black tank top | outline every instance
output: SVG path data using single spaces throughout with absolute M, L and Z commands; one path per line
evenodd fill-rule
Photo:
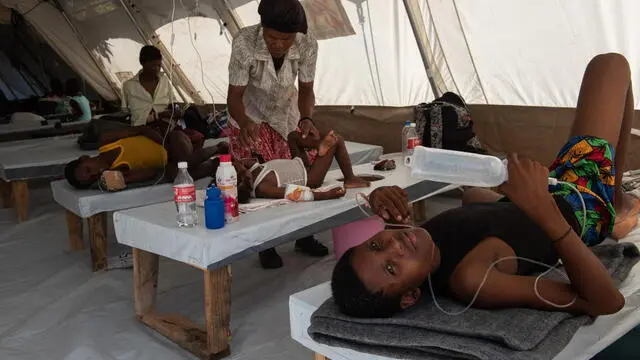
M 495 237 L 499 238 L 512 248 L 516 256 L 523 257 L 553 265 L 559 260 L 551 240 L 542 229 L 538 226 L 521 210 L 514 203 L 506 202 L 478 203 L 465 205 L 442 213 L 427 221 L 422 227 L 428 231 L 440 250 L 441 256 L 441 264 L 437 271 L 432 274 L 432 281 L 435 289 L 446 292 L 449 288 L 449 279 L 456 267 L 468 253 L 487 237 Z M 559 196 L 554 196 L 556 203 L 564 216 L 575 231 L 579 233 L 579 225 L 575 218 L 572 208 L 564 198 Z M 518 275 L 526 275 L 536 272 L 545 271 L 542 267 L 518 259 L 517 270 Z

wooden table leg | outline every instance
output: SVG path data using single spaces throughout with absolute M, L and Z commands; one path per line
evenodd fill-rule
M 90 239 L 90 245 L 93 271 L 99 271 L 107 268 L 107 234 L 106 213 L 99 213 L 88 218 L 88 224 Z
M 26 181 L 11 181 L 12 191 L 12 200 L 14 208 L 16 212 L 18 222 L 22 222 L 28 219 L 29 206 L 28 185 Z
M 81 250 L 85 248 L 83 237 L 83 219 L 71 212 L 67 210 L 66 213 L 66 218 L 68 227 L 69 245 L 71 251 Z
M 135 310 L 138 317 L 141 318 L 146 314 L 153 312 L 155 308 L 157 290 L 159 263 L 159 256 L 139 249 L 133 248 L 133 273 L 134 295 Z
M 204 270 L 206 327 L 203 327 L 180 315 L 158 313 L 155 308 L 156 290 L 158 278 L 158 256 L 135 248 L 133 254 L 134 263 L 133 274 L 135 309 L 138 317 L 141 322 L 163 335 L 201 359 L 220 359 L 230 354 L 229 340 L 230 336 L 230 306 L 231 270 L 229 266 L 213 271 Z
M 426 221 L 426 203 L 427 199 L 423 199 L 423 200 L 413 203 L 412 207 L 413 219 L 413 220 L 416 224 L 420 224 Z
M 317 360 L 329 360 L 328 358 L 323 355 L 316 353 L 315 354 L 315 355 L 314 359 Z
M 231 302 L 230 298 L 231 292 L 231 266 L 226 266 L 212 271 L 204 270 L 204 285 L 205 307 L 207 338 L 207 349 L 213 354 L 229 351 L 230 334 L 230 308 Z
M 2 208 L 10 208 L 13 206 L 12 203 L 12 192 L 11 183 L 7 182 L 3 180 L 0 180 L 0 192 L 2 204 Z

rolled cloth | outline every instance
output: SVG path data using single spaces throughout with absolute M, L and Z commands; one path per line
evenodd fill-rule
M 261 17 L 261 24 L 265 27 L 284 33 L 307 33 L 308 27 L 306 16 L 304 9 L 298 0 L 262 0 L 259 5 L 258 12 Z

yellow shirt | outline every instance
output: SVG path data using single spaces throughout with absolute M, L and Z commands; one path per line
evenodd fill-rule
M 125 164 L 129 170 L 156 168 L 164 168 L 167 163 L 167 153 L 163 146 L 144 136 L 136 136 L 122 139 L 98 148 L 100 153 L 105 153 L 115 149 L 119 149 L 120 153 L 111 166 L 111 169 L 116 169 Z

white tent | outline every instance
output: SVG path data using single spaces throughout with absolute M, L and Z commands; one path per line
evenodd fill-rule
M 555 136 L 554 145 L 565 136 L 556 126 L 568 127 L 571 112 L 548 112 L 552 109 L 575 106 L 582 73 L 589 59 L 597 53 L 616 51 L 625 54 L 633 66 L 640 60 L 640 46 L 634 37 L 640 30 L 634 15 L 640 13 L 640 3 L 633 0 L 542 0 L 534 2 L 522 0 L 475 1 L 471 0 L 303 0 L 312 28 L 320 38 L 316 88 L 317 104 L 332 106 L 382 106 L 375 115 L 359 113 L 365 117 L 384 122 L 398 122 L 411 115 L 410 110 L 400 113 L 388 107 L 409 106 L 433 99 L 433 93 L 450 90 L 460 93 L 469 103 L 491 105 L 474 109 L 479 132 L 488 143 L 498 150 L 512 149 L 502 132 L 515 130 L 519 122 L 528 122 Z M 238 28 L 258 22 L 258 0 L 67 0 L 51 1 L 29 0 L 0 0 L 5 6 L 16 9 L 87 82 L 107 100 L 118 100 L 120 84 L 139 70 L 138 49 L 148 42 L 165 49 L 166 68 L 183 99 L 197 102 L 222 103 L 226 102 L 227 68 L 232 36 Z M 545 112 L 518 108 L 516 115 L 511 106 L 541 107 Z M 635 93 L 639 94 L 640 72 L 634 72 Z M 358 140 L 373 141 L 385 134 L 381 132 Z M 519 145 L 537 139 L 515 139 Z M 347 111 L 333 117 L 351 116 Z M 506 117 L 515 119 L 506 125 Z M 533 153 L 532 144 L 525 152 Z M 171 58 L 178 66 L 171 66 Z

